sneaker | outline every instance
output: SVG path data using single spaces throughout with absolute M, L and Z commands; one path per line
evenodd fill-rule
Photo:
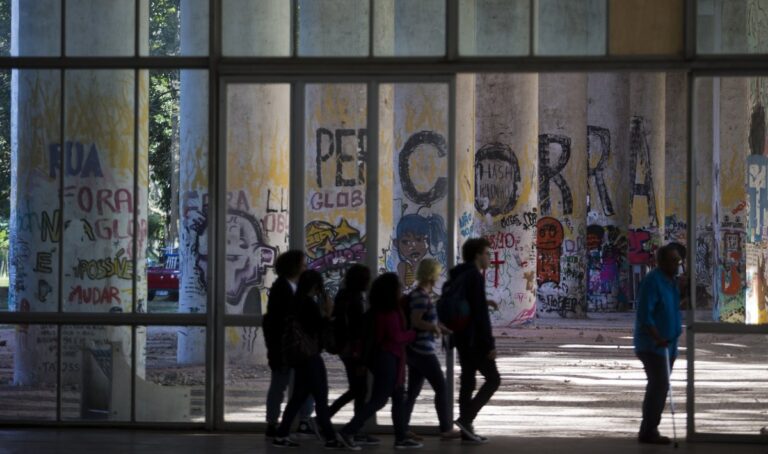
M 488 442 L 488 438 L 476 434 L 475 433 L 473 437 L 470 437 L 462 433 L 461 438 L 461 442 L 464 444 L 473 444 L 477 445 L 480 444 L 484 444 Z
M 442 432 L 440 435 L 440 439 L 445 441 L 458 439 L 461 438 L 462 432 L 458 430 L 453 429 L 446 432 Z
M 265 433 L 265 438 L 270 439 L 274 439 L 277 435 L 277 425 L 273 424 L 268 424 Z
M 462 439 L 476 439 L 477 435 L 474 432 L 472 425 L 465 423 L 460 420 L 455 420 L 455 424 L 460 430 L 462 435 Z
M 404 440 L 395 442 L 394 449 L 398 450 L 415 449 L 423 448 L 423 444 L 411 439 L 406 439 Z
M 412 431 L 410 431 L 406 433 L 406 437 L 411 440 L 418 441 L 423 441 L 423 438 Z
M 657 433 L 649 436 L 638 436 L 638 442 L 642 444 L 668 445 L 671 443 L 670 438 L 661 435 Z
M 356 451 L 361 450 L 361 447 L 355 443 L 354 439 L 355 438 L 351 436 L 340 431 L 337 435 L 337 440 L 345 447 L 349 450 Z
M 335 450 L 344 449 L 346 448 L 344 444 L 343 444 L 339 441 L 335 439 L 333 440 L 329 440 L 325 442 L 324 448 L 330 450 Z
M 300 437 L 305 438 L 315 438 L 321 440 L 317 425 L 313 418 L 308 419 L 310 420 L 300 421 L 296 432 Z
M 296 448 L 300 447 L 300 445 L 287 437 L 277 437 L 273 440 L 272 445 L 273 447 L 282 448 Z
M 377 446 L 381 444 L 381 440 L 375 437 L 368 435 L 363 434 L 359 434 L 354 436 L 354 442 L 359 445 L 364 446 Z

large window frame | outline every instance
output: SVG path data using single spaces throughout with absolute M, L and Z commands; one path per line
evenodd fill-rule
M 434 81 L 449 83 L 449 122 L 451 157 L 455 156 L 456 75 L 464 72 L 652 71 L 678 70 L 686 72 L 688 85 L 688 176 L 696 175 L 696 157 L 693 151 L 693 87 L 697 77 L 768 75 L 768 55 L 697 55 L 696 50 L 696 0 L 685 0 L 684 29 L 684 51 L 682 55 L 654 56 L 623 56 L 607 55 L 584 57 L 472 57 L 459 55 L 459 0 L 446 0 L 446 55 L 441 57 L 380 57 L 344 58 L 296 57 L 296 42 L 292 35 L 292 56 L 283 58 L 223 57 L 221 34 L 222 0 L 209 0 L 209 55 L 201 57 L 141 56 L 139 52 L 140 28 L 134 29 L 135 53 L 129 57 L 70 57 L 65 54 L 66 14 L 61 15 L 61 57 L 0 57 L 0 69 L 51 69 L 60 71 L 62 89 L 61 96 L 65 100 L 65 74 L 68 69 L 129 69 L 134 71 L 136 92 L 141 71 L 154 69 L 205 70 L 209 76 L 208 110 L 209 152 L 208 173 L 209 189 L 213 194 L 210 207 L 213 221 L 207 231 L 212 259 L 208 264 L 209 288 L 206 314 L 96 313 L 30 313 L 0 312 L 0 324 L 50 324 L 58 327 L 60 338 L 62 325 L 91 325 L 130 326 L 134 345 L 138 326 L 197 326 L 206 328 L 206 402 L 204 423 L 135 423 L 135 397 L 131 399 L 131 422 L 61 421 L 60 398 L 57 394 L 57 422 L 3 421 L 2 426 L 92 426 L 202 429 L 211 430 L 252 430 L 261 424 L 224 422 L 223 395 L 223 336 L 225 326 L 260 325 L 259 317 L 226 315 L 218 301 L 223 301 L 225 276 L 223 236 L 226 206 L 225 123 L 222 95 L 228 84 L 240 82 L 290 82 L 292 86 L 291 111 L 291 174 L 292 180 L 291 207 L 303 206 L 303 128 L 304 89 L 306 83 L 353 81 L 368 84 L 368 137 L 378 137 L 378 88 L 380 83 Z M 688 441 L 765 441 L 759 436 L 709 434 L 696 431 L 694 382 L 695 354 L 695 333 L 768 334 L 768 327 L 696 322 L 690 310 L 686 317 L 688 349 L 687 419 Z M 455 189 L 456 161 L 450 158 L 448 168 L 450 188 L 448 204 L 449 264 L 456 262 Z M 367 204 L 366 223 L 369 251 L 376 251 L 378 224 L 375 204 Z M 291 210 L 291 245 L 301 247 L 303 210 Z M 378 142 L 370 139 L 369 148 L 371 163 L 367 168 L 369 182 L 376 181 L 378 169 Z M 688 219 L 696 219 L 695 186 L 688 185 Z M 688 248 L 693 251 L 696 225 L 691 221 L 688 226 Z M 375 200 L 379 197 L 376 185 L 368 184 L 367 200 Z M 376 254 L 368 254 L 369 265 L 376 265 Z M 137 1 L 135 15 L 139 24 L 141 2 Z M 131 379 L 131 394 L 135 396 L 135 372 Z M 61 132 L 63 137 L 64 108 L 62 101 Z M 688 269 L 696 270 L 690 254 Z M 530 27 L 530 40 L 534 42 L 534 27 Z M 136 116 L 138 111 L 138 96 L 134 97 Z M 696 276 L 691 272 L 691 285 L 695 286 Z M 292 11 L 296 12 L 296 0 L 292 0 Z

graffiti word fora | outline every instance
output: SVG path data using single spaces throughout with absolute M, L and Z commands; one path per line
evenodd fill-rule
M 480 213 L 494 216 L 508 213 L 513 210 L 518 200 L 521 177 L 518 161 L 512 149 L 507 145 L 499 143 L 491 143 L 485 145 L 478 150 L 475 159 L 475 207 Z
M 418 205 L 429 206 L 446 196 L 448 191 L 448 185 L 447 178 L 443 176 L 438 176 L 427 191 L 420 191 L 417 187 L 427 187 L 426 182 L 415 182 L 411 170 L 411 159 L 418 149 L 430 147 L 435 150 L 438 158 L 446 159 L 447 155 L 447 143 L 444 136 L 434 131 L 419 131 L 408 138 L 399 155 L 398 162 L 398 170 L 403 192 L 406 197 Z
M 100 215 L 107 213 L 133 213 L 133 198 L 131 190 L 123 188 L 113 190 L 109 188 L 93 189 L 89 186 L 83 186 L 79 188 L 71 186 L 64 188 L 64 197 L 76 197 L 78 208 L 85 213 L 91 213 L 95 211 Z
M 647 201 L 649 224 L 650 227 L 659 227 L 659 220 L 656 208 L 655 195 L 653 187 L 653 178 L 651 164 L 651 156 L 650 147 L 647 140 L 647 132 L 645 128 L 645 120 L 641 117 L 635 116 L 631 118 L 630 135 L 630 190 L 631 188 L 630 200 L 633 204 L 636 197 L 645 197 Z M 637 168 L 641 163 L 645 169 L 641 184 L 637 182 Z
M 125 253 L 125 249 L 120 249 L 114 257 L 109 257 L 102 259 L 85 260 L 79 259 L 77 265 L 74 269 L 74 274 L 78 279 L 82 279 L 86 277 L 92 280 L 106 279 L 114 277 L 121 279 L 132 279 L 133 273 L 133 263 L 128 258 Z
M 82 178 L 95 177 L 103 177 L 99 154 L 95 144 L 91 144 L 87 152 L 86 152 L 84 144 L 77 142 L 65 141 L 64 175 L 71 177 L 78 177 Z M 61 147 L 58 143 L 49 145 L 49 177 L 56 178 L 58 171 L 62 165 L 61 158 Z
M 557 219 L 550 217 L 543 217 L 537 221 L 537 229 L 536 244 L 538 252 L 537 267 L 537 282 L 539 286 L 547 282 L 560 283 L 560 260 L 564 236 L 562 225 Z
M 349 190 L 344 189 L 340 190 L 320 191 L 311 192 L 309 198 L 309 207 L 314 211 L 318 211 L 326 209 L 341 208 L 357 208 L 363 205 L 365 201 L 364 192 L 360 189 L 355 189 Z
M 335 187 L 347 187 L 365 184 L 365 166 L 367 129 L 337 129 L 333 132 L 325 128 L 317 128 L 316 133 L 316 175 L 318 187 L 323 187 L 322 174 L 322 164 L 336 155 Z M 348 162 L 355 162 L 357 170 L 356 175 L 352 178 L 344 178 L 344 164 Z M 356 155 L 344 153 L 344 143 L 352 140 Z M 327 152 L 323 152 L 327 146 Z
M 79 285 L 72 288 L 68 296 L 68 300 L 70 303 L 99 305 L 100 304 L 121 304 L 120 291 L 116 288 L 111 286 L 99 287 L 84 287 Z
M 550 134 L 541 134 L 539 137 L 539 198 L 542 215 L 551 215 L 550 182 L 552 182 L 559 188 L 562 198 L 562 214 L 567 215 L 572 214 L 573 210 L 573 200 L 571 191 L 565 179 L 561 173 L 565 168 L 569 160 L 571 152 L 571 139 L 565 136 Z M 559 158 L 556 164 L 550 165 L 550 156 L 552 145 L 559 146 L 560 150 Z

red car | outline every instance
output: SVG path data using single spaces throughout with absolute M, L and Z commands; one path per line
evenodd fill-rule
M 179 258 L 177 253 L 167 253 L 164 258 L 164 264 L 159 266 L 152 266 L 147 268 L 148 301 L 152 301 L 159 294 L 166 294 L 169 300 L 178 300 L 179 290 Z

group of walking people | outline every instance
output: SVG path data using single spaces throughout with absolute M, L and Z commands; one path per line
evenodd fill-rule
M 434 290 L 442 271 L 438 261 L 424 258 L 416 268 L 416 286 L 405 295 L 398 274 L 384 273 L 371 282 L 370 269 L 357 263 L 348 268 L 341 288 L 333 300 L 327 295 L 321 273 L 306 269 L 305 254 L 297 249 L 279 255 L 276 264 L 277 278 L 270 290 L 263 325 L 271 376 L 267 400 L 267 436 L 275 447 L 296 448 L 300 445 L 289 436 L 296 419 L 300 417 L 297 433 L 318 437 L 330 449 L 360 450 L 362 446 L 379 445 L 381 440 L 362 432 L 366 423 L 390 401 L 396 449 L 422 448 L 421 438 L 408 429 L 411 415 L 425 380 L 433 387 L 440 439 L 479 444 L 486 442 L 486 438 L 476 433 L 472 422 L 497 390 L 501 382 L 496 363 L 496 348 L 488 309 L 497 305 L 486 298 L 484 272 L 490 264 L 490 245 L 484 237 L 466 240 L 462 248 L 463 263 L 451 269 L 441 293 L 440 309 L 461 302 L 463 314 L 449 324 L 439 312 Z M 681 334 L 680 301 L 687 291 L 680 271 L 685 255 L 685 248 L 675 243 L 660 248 L 657 254 L 657 268 L 649 273 L 640 285 L 634 337 L 635 354 L 642 361 L 648 382 L 642 408 L 642 421 L 638 438 L 640 443 L 667 444 L 671 440 L 659 434 L 658 429 L 669 385 L 671 369 L 677 356 L 677 341 Z M 460 364 L 459 417 L 453 422 L 445 377 L 438 358 L 441 336 L 444 344 L 456 348 Z M 340 356 L 350 388 L 330 405 L 327 371 L 322 355 L 323 351 Z M 349 402 L 354 403 L 354 416 L 336 432 L 331 419 Z M 280 419 L 280 411 L 284 396 L 292 382 L 292 392 Z M 484 375 L 485 382 L 477 389 L 476 374 Z
M 435 287 L 442 273 L 441 265 L 433 259 L 423 259 L 417 266 L 415 287 L 406 293 L 397 274 L 384 273 L 371 282 L 371 270 L 360 264 L 350 265 L 340 289 L 333 300 L 326 294 L 322 275 L 314 270 L 307 270 L 305 254 L 294 249 L 279 255 L 276 264 L 277 278 L 270 290 L 263 325 L 271 376 L 267 400 L 267 436 L 275 447 L 295 448 L 300 445 L 289 436 L 296 419 L 300 417 L 298 433 L 323 439 L 327 448 L 358 450 L 363 446 L 378 445 L 380 440 L 362 431 L 366 423 L 390 401 L 396 449 L 422 448 L 421 438 L 409 429 L 411 414 L 425 381 L 433 387 L 440 438 L 444 440 L 460 439 L 468 443 L 483 443 L 488 440 L 474 432 L 473 421 L 501 384 L 495 360 L 496 353 L 488 306 L 496 303 L 486 300 L 483 272 L 490 263 L 489 242 L 483 238 L 469 239 L 462 248 L 463 263 L 450 271 L 443 293 L 452 292 L 468 309 L 465 319 L 449 328 L 438 317 Z M 458 420 L 452 421 L 446 381 L 438 356 L 443 344 L 457 349 L 461 367 Z M 328 400 L 328 380 L 323 351 L 340 356 L 350 388 L 331 404 Z M 331 420 L 350 401 L 354 406 L 354 416 L 336 432 Z M 282 400 L 292 382 L 292 392 L 280 419 Z M 483 385 L 475 393 L 477 371 L 485 377 Z

